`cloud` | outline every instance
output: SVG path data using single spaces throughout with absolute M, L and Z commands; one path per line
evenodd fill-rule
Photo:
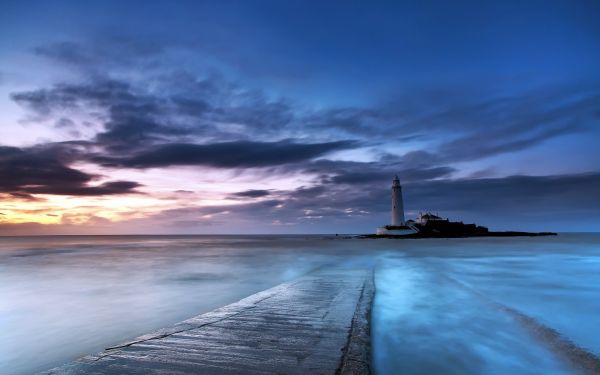
M 595 88 L 583 85 L 560 85 L 505 95 L 492 90 L 451 87 L 444 89 L 424 89 L 396 95 L 385 101 L 368 106 L 331 106 L 320 109 L 303 106 L 289 99 L 268 97 L 263 91 L 249 89 L 216 73 L 200 75 L 170 68 L 167 72 L 156 69 L 147 72 L 147 79 L 143 81 L 110 78 L 101 74 L 90 74 L 84 82 L 58 84 L 51 87 L 11 94 L 12 99 L 38 116 L 54 118 L 54 123 L 62 127 L 69 125 L 72 135 L 81 134 L 65 119 L 64 112 L 84 113 L 99 123 L 100 129 L 90 141 L 108 150 L 113 156 L 130 158 L 133 150 L 145 156 L 146 149 L 152 148 L 171 155 L 175 146 L 184 144 L 188 153 L 200 153 L 200 149 L 191 151 L 195 144 L 217 144 L 231 142 L 275 142 L 284 139 L 301 139 L 306 143 L 334 142 L 356 139 L 367 145 L 387 146 L 387 149 L 413 147 L 403 156 L 407 160 L 412 155 L 421 162 L 427 156 L 427 168 L 444 166 L 450 163 L 470 161 L 527 149 L 552 139 L 588 130 L 599 121 L 600 92 Z M 38 49 L 39 53 L 82 65 L 91 64 L 93 53 L 88 50 L 83 57 L 71 43 Z M 167 53 L 163 46 L 155 49 L 138 46 L 149 55 Z M 128 45 L 123 41 L 115 41 L 117 46 Z
M 24 149 L 0 148 L 0 173 L 16 177 L 0 183 L 0 191 L 26 200 L 34 194 L 97 195 L 136 193 L 139 184 L 132 181 L 111 181 L 100 184 L 100 177 L 73 168 L 75 160 L 95 163 L 110 170 L 125 168 L 145 169 L 193 166 L 223 169 L 268 168 L 271 177 L 301 175 L 305 185 L 291 191 L 271 190 L 249 190 L 225 194 L 223 198 L 236 199 L 239 204 L 172 212 L 183 223 L 201 219 L 197 215 L 218 215 L 209 220 L 215 224 L 226 211 L 241 218 L 259 217 L 284 223 L 328 219 L 341 223 L 371 214 L 387 217 L 390 178 L 398 173 L 406 187 L 407 208 L 493 212 L 502 215 L 516 210 L 516 202 L 537 212 L 543 208 L 532 191 L 559 184 L 567 191 L 577 191 L 584 197 L 595 197 L 591 191 L 586 191 L 578 184 L 598 182 L 590 177 L 559 176 L 544 180 L 540 177 L 478 178 L 495 176 L 495 169 L 479 162 L 469 166 L 484 172 L 457 181 L 462 163 L 533 148 L 550 140 L 588 131 L 599 121 L 600 93 L 597 88 L 581 85 L 547 87 L 536 90 L 500 94 L 488 87 L 469 89 L 456 86 L 443 89 L 421 89 L 394 95 L 385 100 L 362 106 L 335 105 L 315 107 L 246 87 L 217 73 L 192 72 L 161 65 L 171 50 L 163 42 L 153 46 L 118 40 L 101 42 L 111 51 L 102 57 L 101 48 L 65 43 L 36 49 L 38 54 L 80 68 L 81 77 L 75 81 L 12 94 L 11 98 L 42 122 L 83 140 L 59 145 L 49 144 Z M 584 209 L 577 196 L 563 192 L 573 208 Z M 135 74 L 124 74 L 119 68 L 134 62 Z M 547 197 L 547 205 L 561 194 L 555 191 Z M 95 123 L 83 130 L 84 119 Z M 526 198 L 509 200 L 519 194 Z
M 141 186 L 139 183 L 131 181 L 110 181 L 94 186 L 75 184 L 68 182 L 61 184 L 55 184 L 42 186 L 28 187 L 22 187 L 23 190 L 33 194 L 47 194 L 62 195 L 85 196 L 92 196 L 109 195 L 133 193 L 138 193 L 134 189 Z
M 364 171 L 350 171 L 335 175 L 326 181 L 330 183 L 337 184 L 354 184 L 371 185 L 386 182 L 390 180 L 391 176 L 397 174 L 401 175 L 403 181 L 417 181 L 430 180 L 448 176 L 453 173 L 455 169 L 447 166 L 421 169 L 415 168 L 400 169 L 386 168 L 383 166 L 382 170 Z
M 85 114 L 101 122 L 104 129 L 91 140 L 104 147 L 116 149 L 122 149 L 145 145 L 153 141 L 161 140 L 165 137 L 189 134 L 190 130 L 182 127 L 166 125 L 169 111 L 179 109 L 166 105 L 160 105 L 160 98 L 136 92 L 129 84 L 122 81 L 102 79 L 89 84 L 62 84 L 56 85 L 51 88 L 10 94 L 13 100 L 42 118 L 50 118 L 63 114 L 66 110 L 78 115 Z
M 387 101 L 371 107 L 353 107 L 331 108 L 311 113 L 302 120 L 312 129 L 336 129 L 346 136 L 367 139 L 373 142 L 402 144 L 407 142 L 420 141 L 428 142 L 428 148 L 411 150 L 416 153 L 427 153 L 430 157 L 447 162 L 470 161 L 527 149 L 552 139 L 589 130 L 600 122 L 600 115 L 597 109 L 600 105 L 600 92 L 597 87 L 583 84 L 563 84 L 507 94 L 498 94 L 494 89 L 466 89 L 458 87 L 449 87 L 443 90 L 425 89 L 394 95 Z
M 238 192 L 232 194 L 232 197 L 239 198 L 259 198 L 267 196 L 271 194 L 272 193 L 268 190 L 248 190 L 244 191 Z
M 600 105 L 600 93 L 592 91 L 565 89 L 561 96 L 557 93 L 551 96 L 533 93 L 528 97 L 517 98 L 527 104 L 513 103 L 514 99 L 500 107 L 507 113 L 490 116 L 494 121 L 488 121 L 485 127 L 475 127 L 474 130 L 460 137 L 444 143 L 439 148 L 439 154 L 443 157 L 453 160 L 472 160 L 500 154 L 524 150 L 550 139 L 590 130 L 596 124 L 600 123 L 600 116 L 596 110 Z
M 102 130 L 98 132 L 92 140 L 100 146 L 119 152 L 158 143 L 189 141 L 190 138 L 216 141 L 265 138 L 270 140 L 287 138 L 286 131 L 293 121 L 294 114 L 291 108 L 284 100 L 269 100 L 259 91 L 248 90 L 225 81 L 218 73 L 202 78 L 182 73 L 165 76 L 153 76 L 152 81 L 160 90 L 150 90 L 146 87 L 121 80 L 94 77 L 90 82 L 75 84 L 58 84 L 48 88 L 10 94 L 13 100 L 40 118 L 64 117 L 64 111 L 70 111 L 76 116 L 85 115 L 100 123 Z
M 77 170 L 66 165 L 66 160 L 71 157 L 64 147 L 58 147 L 46 147 L 20 148 L 4 146 L 0 146 L 0 175 L 8 177 L 0 179 L 0 192 L 9 193 L 19 198 L 34 199 L 30 194 L 44 194 L 90 196 L 136 193 L 135 188 L 141 185 L 131 181 L 110 181 L 94 186 L 89 184 L 100 177 Z
M 498 178 L 441 180 L 407 183 L 403 186 L 405 206 L 408 213 L 422 210 L 433 210 L 454 220 L 474 221 L 493 228 L 523 230 L 534 228 L 550 230 L 575 230 L 579 224 L 581 230 L 589 230 L 588 219 L 593 223 L 600 218 L 600 172 L 581 174 L 546 176 L 513 176 Z M 213 207 L 197 207 L 166 211 L 160 214 L 160 220 L 175 220 L 182 216 L 189 220 L 199 220 L 202 215 L 215 215 L 226 213 L 222 220 L 212 217 L 225 228 L 231 224 L 233 233 L 236 223 L 247 221 L 261 228 L 267 228 L 275 221 L 299 224 L 319 223 L 321 231 L 339 232 L 347 228 L 356 228 L 357 222 L 363 230 L 372 230 L 374 225 L 387 223 L 390 210 L 389 180 L 387 185 L 373 185 L 367 189 L 357 189 L 348 185 L 319 185 L 311 187 L 302 187 L 293 190 L 272 192 L 269 200 Z M 565 218 L 574 218 L 567 223 Z
M 203 145 L 199 144 L 181 144 L 173 143 L 152 147 L 130 157 L 116 158 L 105 156 L 95 156 L 91 160 L 105 166 L 115 167 L 144 168 L 164 167 L 176 165 L 203 165 L 215 167 L 230 168 L 267 167 L 300 162 L 313 159 L 331 152 L 357 147 L 357 142 L 351 141 L 343 141 L 307 144 L 308 143 L 297 143 L 289 140 L 274 142 L 257 142 L 243 141 L 216 143 Z
M 300 167 L 302 171 L 320 176 L 320 182 L 327 184 L 386 186 L 394 175 L 398 174 L 404 182 L 422 181 L 450 177 L 457 169 L 447 165 L 438 165 L 439 160 L 426 158 L 419 160 L 411 153 L 410 157 L 385 155 L 378 160 L 369 162 L 348 161 L 321 159 L 304 164 Z

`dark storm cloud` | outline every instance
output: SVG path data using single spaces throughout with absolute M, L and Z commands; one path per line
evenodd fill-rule
M 258 189 L 254 190 L 249 190 L 233 193 L 232 196 L 238 198 L 259 198 L 267 196 L 271 194 L 272 193 L 268 190 L 261 190 Z
M 97 186 L 87 186 L 79 184 L 74 184 L 67 180 L 60 184 L 55 183 L 51 185 L 30 187 L 22 187 L 23 190 L 35 194 L 71 195 L 76 196 L 89 196 L 112 195 L 132 193 L 136 193 L 135 188 L 141 186 L 139 183 L 131 181 L 110 181 Z
M 439 120 L 457 124 L 458 122 L 453 117 L 464 120 L 471 130 L 457 138 L 442 144 L 439 149 L 440 156 L 455 160 L 472 160 L 495 155 L 523 150 L 548 140 L 562 136 L 591 130 L 600 123 L 600 115 L 597 110 L 600 106 L 600 91 L 582 86 L 553 88 L 549 90 L 536 90 L 525 95 L 508 98 L 500 98 L 494 101 L 489 101 L 475 108 L 467 109 L 458 114 L 454 113 L 441 116 Z
M 87 113 L 99 118 L 100 122 L 104 125 L 104 130 L 96 135 L 96 142 L 104 146 L 117 149 L 135 147 L 170 136 L 175 136 L 189 133 L 189 131 L 180 127 L 167 125 L 165 116 L 171 108 L 168 103 L 164 105 L 160 103 L 160 98 L 135 92 L 130 85 L 122 81 L 110 80 L 97 80 L 90 84 L 60 84 L 48 89 L 43 89 L 26 92 L 14 93 L 11 96 L 14 101 L 32 111 L 39 116 L 49 117 L 58 112 L 62 112 L 66 110 Z
M 444 166 L 446 167 L 439 167 L 423 169 L 397 169 L 387 168 L 387 170 L 370 171 L 362 172 L 347 172 L 335 175 L 328 180 L 329 183 L 340 184 L 368 184 L 381 183 L 387 181 L 395 174 L 401 175 L 403 181 L 414 181 L 431 180 L 437 178 L 450 176 L 449 175 L 455 171 L 455 169 L 450 167 Z
M 197 144 L 180 144 L 174 143 L 153 147 L 131 157 L 123 158 L 113 158 L 105 156 L 98 156 L 90 159 L 104 166 L 138 168 L 145 168 L 164 167 L 176 165 L 202 165 L 225 168 L 266 167 L 307 161 L 334 151 L 342 150 L 356 147 L 358 143 L 351 141 L 345 141 L 305 144 L 285 140 L 276 142 L 254 142 L 244 141 L 217 143 L 203 145 Z
M 412 153 L 408 157 L 385 155 L 376 161 L 370 162 L 345 161 L 321 159 L 301 166 L 303 171 L 320 176 L 321 182 L 329 184 L 360 185 L 386 185 L 394 175 L 398 174 L 401 178 L 403 182 L 408 182 L 421 181 L 448 177 L 457 170 L 447 165 L 438 165 L 441 160 L 423 157 L 423 160 L 415 161 Z
M 94 63 L 108 71 L 126 61 L 141 61 L 135 55 L 145 56 L 157 64 L 169 48 L 160 43 L 155 46 L 121 40 L 104 40 L 104 46 L 111 52 L 100 58 L 100 50 L 72 43 L 65 43 L 39 48 L 37 53 L 82 69 L 86 78 L 79 83 L 59 84 L 46 88 L 12 94 L 12 99 L 39 117 L 49 119 L 53 125 L 79 138 L 78 123 L 72 119 L 81 112 L 97 121 L 100 130 L 76 156 L 82 160 L 114 168 L 161 168 L 187 165 L 229 169 L 238 168 L 271 167 L 277 173 L 305 172 L 317 176 L 314 182 L 328 187 L 328 191 L 340 193 L 333 201 L 338 206 L 320 209 L 335 212 L 352 208 L 351 202 L 362 197 L 374 200 L 353 208 L 357 211 L 379 206 L 374 199 L 386 200 L 385 196 L 372 189 L 365 195 L 359 190 L 369 186 L 387 186 L 391 175 L 399 174 L 403 182 L 434 184 L 438 180 L 451 178 L 457 170 L 454 164 L 527 149 L 566 135 L 588 131 L 599 120 L 600 94 L 597 88 L 580 85 L 547 87 L 543 89 L 499 94 L 485 88 L 469 89 L 454 87 L 415 90 L 369 106 L 331 106 L 316 110 L 302 106 L 289 99 L 268 97 L 263 91 L 247 89 L 217 74 L 199 75 L 176 69 L 140 65 L 147 77 L 142 81 L 108 78 L 107 73 L 84 68 Z M 92 188 L 88 185 L 95 177 L 69 167 L 70 159 L 52 157 L 55 163 L 49 170 L 72 174 L 66 178 L 73 183 L 61 187 L 59 178 L 47 185 L 28 184 L 26 193 L 50 191 L 67 194 L 108 194 L 132 191 L 136 183 L 118 183 Z M 365 146 L 384 148 L 378 160 L 372 162 L 325 160 L 330 153 Z M 308 209 L 308 202 L 321 208 L 317 187 L 296 191 L 290 197 L 298 208 Z M 249 194 L 233 196 L 250 199 L 269 197 Z M 390 154 L 396 147 L 406 150 L 410 151 L 398 155 Z M 315 193 L 312 201 L 299 199 Z
M 540 144 L 550 139 L 590 130 L 600 122 L 600 90 L 591 85 L 557 85 L 539 89 L 502 95 L 495 94 L 495 90 L 448 88 L 444 90 L 422 90 L 400 95 L 387 102 L 371 108 L 331 108 L 308 116 L 305 120 L 310 127 L 319 128 L 338 129 L 346 134 L 360 136 L 373 140 L 401 143 L 417 140 L 428 140 L 438 144 L 426 150 L 415 150 L 415 152 L 427 152 L 430 156 L 447 162 L 456 161 L 475 160 L 491 156 L 523 150 Z
M 30 91 L 14 93 L 11 96 L 13 100 L 22 105 L 41 115 L 47 115 L 57 110 L 70 109 L 76 108 L 83 105 L 92 104 L 109 107 L 114 104 L 126 104 L 147 103 L 150 98 L 135 96 L 130 90 L 130 86 L 125 82 L 114 80 L 97 80 L 89 84 L 58 84 L 48 88 L 41 89 Z
M 332 190 L 328 190 L 325 185 L 319 185 L 311 187 L 301 187 L 292 191 L 287 193 L 287 196 L 293 200 L 298 199 L 302 199 L 300 200 L 314 198 L 321 196 L 327 192 Z
M 141 185 L 131 181 L 110 181 L 97 186 L 88 185 L 99 177 L 91 175 L 69 167 L 66 163 L 72 156 L 72 151 L 65 150 L 65 147 L 37 147 L 25 149 L 13 147 L 0 146 L 0 175 L 4 176 L 0 181 L 0 192 L 9 193 L 21 198 L 33 198 L 30 194 L 44 194 L 90 196 L 135 193 L 134 189 Z
M 57 128 L 72 128 L 76 126 L 74 122 L 71 120 L 67 118 L 61 117 L 56 121 L 55 126 Z
M 407 208 L 487 211 L 508 221 L 526 211 L 543 212 L 542 198 L 558 217 L 566 212 L 567 202 L 580 210 L 585 199 L 598 198 L 586 187 L 598 184 L 591 176 L 483 178 L 506 173 L 560 173 L 595 169 L 600 102 L 597 5 L 547 3 L 543 12 L 532 2 L 456 3 L 446 8 L 425 3 L 390 2 L 375 6 L 367 2 L 345 2 L 343 8 L 334 2 L 268 2 L 257 6 L 255 2 L 217 2 L 153 3 L 142 8 L 134 2 L 71 3 L 39 2 L 5 7 L 6 27 L 15 43 L 4 44 L 3 87 L 13 91 L 23 87 L 22 76 L 30 81 L 59 83 L 13 94 L 13 99 L 27 110 L 34 129 L 47 125 L 41 136 L 78 139 L 80 144 L 20 149 L 31 158 L 32 171 L 20 170 L 11 188 L 5 180 L 0 185 L 26 200 L 33 189 L 72 192 L 90 188 L 98 178 L 76 169 L 75 161 L 99 163 L 117 169 L 191 165 L 223 169 L 262 167 L 251 171 L 234 170 L 228 175 L 267 176 L 270 185 L 278 176 L 297 177 L 307 186 L 289 191 L 243 192 L 225 197 L 247 205 L 222 209 L 237 214 L 290 222 L 326 218 L 345 220 L 368 211 L 388 217 L 390 178 L 398 173 L 405 187 Z M 133 191 L 125 182 L 95 188 L 97 193 L 116 190 Z M 35 62 L 12 50 L 16 47 L 35 51 Z M 327 146 L 357 140 L 347 147 Z M 2 160 L 2 168 L 19 164 Z M 21 133 L 14 142 L 23 142 L 27 133 Z M 545 157 L 557 165 L 542 165 Z M 454 179 L 470 173 L 470 179 Z M 212 207 L 199 212 L 210 215 Z M 10 179 L 3 169 L 2 180 Z
M 424 141 L 431 145 L 425 150 L 416 145 L 412 155 L 422 164 L 424 154 L 428 159 L 425 168 L 440 168 L 451 162 L 468 161 L 528 149 L 551 139 L 587 130 L 599 121 L 600 94 L 596 88 L 582 85 L 564 85 L 500 95 L 493 89 L 479 88 L 449 87 L 441 89 L 422 89 L 396 95 L 385 101 L 366 107 L 331 106 L 317 110 L 302 107 L 286 98 L 269 98 L 259 90 L 250 90 L 226 79 L 218 73 L 200 76 L 181 70 L 148 69 L 148 79 L 138 84 L 88 72 L 88 82 L 78 84 L 61 84 L 48 88 L 12 94 L 13 100 L 41 116 L 57 115 L 65 109 L 88 112 L 97 118 L 104 129 L 98 133 L 93 141 L 110 151 L 113 156 L 128 156 L 134 149 L 144 155 L 147 149 L 160 150 L 169 158 L 174 152 L 169 144 L 212 143 L 247 141 L 271 141 L 301 137 L 311 141 L 361 139 L 363 143 L 396 145 Z M 78 66 L 91 65 L 102 51 L 69 42 L 38 48 L 37 53 Z M 153 47 L 141 40 L 107 39 L 102 42 L 112 54 L 135 55 L 139 49 L 141 55 L 156 58 L 168 54 L 169 49 L 161 44 Z M 98 64 L 105 64 L 108 71 L 112 58 L 118 66 L 118 57 L 103 56 Z M 153 165 L 173 165 L 166 162 L 153 161 Z M 213 166 L 228 167 L 226 163 L 214 163 Z
M 162 88 L 157 92 L 149 92 L 146 88 L 133 87 L 130 83 L 118 80 L 94 78 L 89 84 L 61 84 L 45 89 L 13 93 L 12 99 L 38 116 L 47 118 L 61 114 L 66 110 L 91 115 L 105 128 L 95 136 L 95 142 L 116 152 L 153 144 L 185 140 L 191 137 L 216 140 L 237 140 L 250 137 L 283 139 L 294 118 L 292 108 L 284 100 L 269 100 L 259 91 L 246 90 L 225 81 L 217 75 L 200 78 L 184 73 L 153 77 L 154 83 Z

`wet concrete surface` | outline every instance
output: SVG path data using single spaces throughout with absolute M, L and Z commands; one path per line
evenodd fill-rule
M 321 269 L 295 280 L 258 293 L 232 304 L 114 347 L 42 373 L 46 375 L 57 374 L 275 374 L 370 374 L 369 357 L 370 344 L 369 317 L 374 292 L 372 268 L 368 267 L 360 268 L 329 267 Z

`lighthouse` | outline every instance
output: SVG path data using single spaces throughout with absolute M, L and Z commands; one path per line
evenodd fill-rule
M 392 209 L 391 226 L 402 226 L 405 224 L 404 211 L 403 203 L 402 190 L 398 176 L 396 175 L 392 183 Z
M 418 232 L 418 230 L 413 224 L 415 223 L 411 220 L 405 221 L 402 190 L 398 176 L 396 175 L 392 181 L 391 195 L 392 195 L 391 223 L 392 224 L 377 228 L 376 235 L 393 236 L 402 236 L 414 234 Z

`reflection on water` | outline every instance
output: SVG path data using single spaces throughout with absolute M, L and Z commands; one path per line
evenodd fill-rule
M 424 240 L 337 240 L 322 237 L 266 236 L 109 236 L 0 238 L 0 369 L 11 374 L 28 374 L 51 367 L 232 302 L 256 292 L 292 279 L 323 265 L 345 262 L 375 262 L 377 291 L 373 313 L 374 368 L 379 374 L 564 374 L 573 372 L 572 367 L 555 349 L 528 333 L 519 321 L 495 304 L 511 308 L 560 333 L 591 353 L 600 353 L 600 235 L 565 235 L 551 238 Z

